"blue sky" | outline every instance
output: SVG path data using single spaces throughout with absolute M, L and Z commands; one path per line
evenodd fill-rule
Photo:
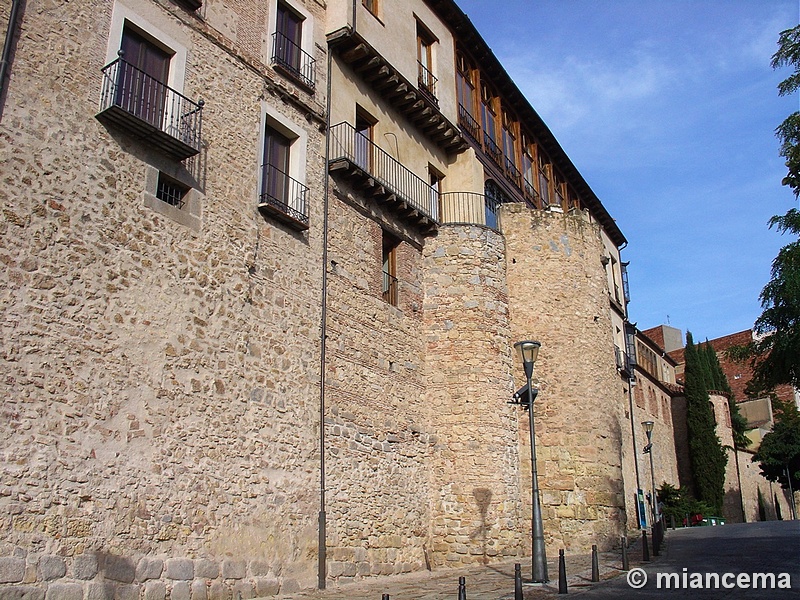
M 511 0 L 457 0 L 613 217 L 629 241 L 622 260 L 630 261 L 630 319 L 643 329 L 663 323 L 692 332 L 696 340 L 711 339 L 749 328 L 761 312 L 758 296 L 770 275 L 770 265 L 779 248 L 790 240 L 767 228 L 769 218 L 798 204 L 790 190 L 779 183 L 786 172 L 773 129 L 798 106 L 798 96 L 779 98 L 775 86 L 790 73 L 770 67 L 779 32 L 799 23 L 800 0 Z

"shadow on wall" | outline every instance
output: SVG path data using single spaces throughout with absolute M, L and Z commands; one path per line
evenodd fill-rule
M 487 545 L 487 534 L 488 528 L 487 519 L 488 511 L 492 497 L 492 493 L 490 489 L 486 488 L 475 488 L 472 492 L 477 504 L 481 517 L 481 523 L 479 527 L 469 535 L 471 539 L 481 538 L 482 554 L 482 560 L 483 564 L 488 564 Z

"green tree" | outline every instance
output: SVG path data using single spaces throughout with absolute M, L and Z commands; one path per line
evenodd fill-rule
M 748 392 L 755 396 L 768 391 L 781 384 L 790 384 L 800 388 L 800 212 L 793 207 L 786 214 L 775 216 L 769 221 L 769 227 L 777 229 L 780 233 L 793 235 L 797 238 L 782 248 L 772 263 L 771 278 L 760 294 L 762 313 L 753 327 L 760 337 L 749 345 L 735 349 L 731 356 L 750 360 L 754 372 Z M 800 110 L 788 116 L 776 129 L 776 134 L 780 141 L 780 154 L 785 160 L 787 172 L 781 183 L 791 188 L 797 198 L 800 194 Z M 772 68 L 790 67 L 794 71 L 778 85 L 779 95 L 791 95 L 800 90 L 800 25 L 781 32 L 778 42 L 778 50 L 772 57 Z
M 710 389 L 723 392 L 727 395 L 734 443 L 736 448 L 746 448 L 752 441 L 746 436 L 747 426 L 747 421 L 744 416 L 740 413 L 738 404 L 735 399 L 732 389 L 719 361 L 717 354 L 710 342 L 706 338 L 706 342 L 703 345 L 703 350 L 705 354 L 705 358 L 709 372 Z
M 777 420 L 771 432 L 765 435 L 758 450 L 752 458 L 753 462 L 758 462 L 761 472 L 768 481 L 779 482 L 784 489 L 789 489 L 789 479 L 787 475 L 791 476 L 792 490 L 800 490 L 800 414 L 795 406 L 790 402 L 783 403 L 773 396 L 773 404 Z
M 685 351 L 685 390 L 687 405 L 687 420 L 688 442 L 692 471 L 694 492 L 698 500 L 707 504 L 718 514 L 722 513 L 724 490 L 725 469 L 727 462 L 727 455 L 715 430 L 716 426 L 708 392 L 711 377 L 706 352 L 694 345 L 691 333 L 687 331 L 687 341 Z

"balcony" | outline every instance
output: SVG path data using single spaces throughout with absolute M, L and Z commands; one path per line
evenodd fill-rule
M 305 87 L 311 92 L 315 89 L 315 59 L 303 50 L 294 42 L 281 32 L 274 32 L 273 37 L 273 50 L 270 64 L 277 70 Z
M 522 189 L 522 174 L 511 159 L 504 155 L 504 168 L 505 174 L 509 181 L 511 181 L 518 189 Z
M 487 155 L 498 167 L 503 168 L 503 154 L 500 148 L 497 144 L 487 132 L 484 132 L 484 150 Z
M 438 107 L 438 100 L 436 96 L 436 84 L 438 80 L 419 60 L 418 63 L 418 86 L 421 92 Z
M 481 126 L 480 125 L 467 108 L 460 104 L 459 105 L 459 123 L 464 131 L 475 143 L 480 145 Z
M 425 231 L 434 230 L 438 224 L 438 193 L 426 182 L 364 136 L 348 123 L 342 122 L 330 128 L 330 149 L 329 172 L 348 178 L 370 198 L 380 203 L 405 220 L 420 227 Z
M 127 62 L 121 56 L 102 69 L 103 78 L 100 111 L 95 118 L 106 124 L 114 126 L 137 138 L 146 140 L 177 160 L 183 160 L 200 153 L 203 100 L 196 103 Z
M 357 74 L 356 75 L 382 97 L 424 135 L 445 152 L 449 154 L 458 154 L 465 151 L 469 146 L 456 125 L 452 124 L 440 111 L 434 90 L 431 98 L 431 90 L 413 84 L 357 33 L 344 27 L 328 35 L 328 41 L 332 51 Z M 424 83 L 436 85 L 435 78 L 424 80 Z
M 297 230 L 305 230 L 309 228 L 309 213 L 307 200 L 308 188 L 272 165 L 264 165 L 263 172 L 262 190 L 258 207 L 260 211 L 276 219 Z
M 615 352 L 615 356 L 616 366 L 619 371 L 624 374 L 632 375 L 634 363 L 629 359 L 629 355 L 618 347 L 617 345 L 614 346 Z

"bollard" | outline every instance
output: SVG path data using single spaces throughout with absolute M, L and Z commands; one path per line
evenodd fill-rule
M 465 577 L 459 577 L 458 600 L 467 600 L 466 591 L 465 581 Z
M 514 582 L 514 600 L 523 600 L 522 578 L 521 571 L 521 566 L 518 562 L 513 566 L 515 567 Z
M 656 557 L 660 555 L 660 532 L 659 534 L 660 526 L 660 522 L 655 522 L 652 527 L 652 538 L 653 552 L 653 556 Z
M 642 533 L 643 551 L 643 562 L 650 562 L 650 556 L 648 544 L 647 533 L 643 529 Z
M 559 587 L 558 594 L 567 594 L 568 592 L 565 560 L 564 549 L 559 549 Z
M 591 579 L 592 582 L 600 582 L 599 572 L 598 549 L 596 544 L 592 544 L 591 565 L 592 570 Z
M 382 600 L 390 600 L 390 598 L 389 594 L 382 594 Z
M 627 543 L 627 537 L 623 535 L 621 539 L 622 545 L 622 570 L 627 572 L 630 568 L 629 563 Z
M 676 529 L 676 525 L 675 516 L 673 513 L 670 517 L 671 521 L 671 529 L 674 530 Z

